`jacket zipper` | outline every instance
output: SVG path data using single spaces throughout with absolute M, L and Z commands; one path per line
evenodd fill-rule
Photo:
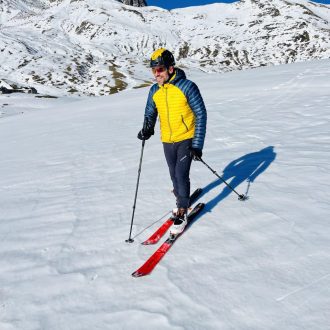
M 165 88 L 165 95 L 166 103 L 167 115 L 168 123 L 170 134 L 170 140 L 169 138 L 170 142 L 172 139 L 172 129 L 170 123 L 169 109 L 168 105 L 168 101 L 167 88 Z

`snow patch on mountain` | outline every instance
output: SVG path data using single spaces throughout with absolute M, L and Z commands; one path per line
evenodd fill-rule
M 133 7 L 114 0 L 70 0 L 58 1 L 36 0 L 4 0 L 0 8 L 1 21 L 0 40 L 0 53 L 2 65 L 0 69 L 0 79 L 5 78 L 37 88 L 39 92 L 57 95 L 68 94 L 102 95 L 111 94 L 126 89 L 143 87 L 152 83 L 148 65 L 148 59 L 152 51 L 159 47 L 166 47 L 174 52 L 179 66 L 196 68 L 208 72 L 220 72 L 330 57 L 330 7 L 302 0 L 244 0 L 230 4 L 215 3 L 211 5 L 185 8 L 169 11 L 156 7 Z

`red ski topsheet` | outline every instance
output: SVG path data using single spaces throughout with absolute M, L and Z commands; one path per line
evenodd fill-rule
M 144 276 L 150 274 L 159 262 L 172 246 L 178 237 L 180 237 L 185 231 L 184 232 L 178 235 L 173 238 L 168 238 L 151 256 L 140 268 L 133 273 L 132 274 L 133 277 L 139 277 Z M 188 217 L 188 226 L 197 215 L 204 207 L 206 205 L 203 203 L 198 203 L 194 208 L 189 214 Z
M 171 247 L 173 245 L 172 243 L 168 243 L 168 240 L 163 243 L 149 259 L 137 270 L 131 275 L 134 277 L 139 277 L 147 275 L 152 272 L 152 271 L 166 253 Z
M 169 219 L 163 223 L 154 234 L 150 236 L 147 240 L 141 243 L 141 244 L 145 245 L 156 244 L 160 239 L 167 231 L 171 226 L 173 224 L 173 220 L 171 219 Z
M 157 229 L 155 233 L 151 235 L 148 239 L 141 243 L 143 245 L 149 245 L 158 243 L 158 242 L 165 234 L 171 226 L 173 224 L 173 220 L 170 218 L 167 220 Z M 201 194 L 202 193 L 202 189 L 201 188 L 197 188 L 192 194 L 190 197 L 190 205 L 196 201 Z

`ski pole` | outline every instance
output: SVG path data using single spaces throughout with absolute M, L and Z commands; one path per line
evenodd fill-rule
M 139 165 L 137 182 L 136 187 L 135 196 L 134 200 L 132 216 L 130 229 L 129 238 L 125 241 L 129 243 L 131 243 L 135 241 L 131 238 L 133 223 L 134 217 L 136 205 L 137 196 L 138 192 L 139 183 L 141 170 L 142 164 L 143 153 L 145 144 L 145 140 L 142 140 L 142 146 L 140 160 Z
M 246 195 L 242 194 L 240 194 L 230 185 L 220 176 L 219 176 L 217 172 L 210 167 L 200 156 L 198 159 L 198 160 L 202 162 L 208 169 L 220 179 L 235 193 L 238 195 L 238 199 L 241 201 L 247 200 L 249 198 Z

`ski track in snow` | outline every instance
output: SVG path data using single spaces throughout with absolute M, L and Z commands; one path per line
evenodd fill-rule
M 315 280 L 311 283 L 305 286 L 299 288 L 283 296 L 276 299 L 277 301 L 281 301 L 289 297 L 290 296 L 295 294 L 303 290 L 307 289 L 323 280 L 329 277 L 330 275 L 330 274 L 326 274 L 328 275 L 322 276 L 322 277 Z
M 207 204 L 203 213 L 175 244 L 149 277 L 134 279 L 129 275 L 144 262 L 158 246 L 143 246 L 139 244 L 161 223 L 160 218 L 173 207 L 170 181 L 159 138 L 158 123 L 155 136 L 146 142 L 133 232 L 134 244 L 127 244 L 141 144 L 135 137 L 142 123 L 148 89 L 128 91 L 102 98 L 60 98 L 56 100 L 39 100 L 30 95 L 0 96 L 0 102 L 9 104 L 0 119 L 0 189 L 2 198 L 0 205 L 0 329 L 154 329 L 286 329 L 330 329 L 329 236 L 328 215 L 330 210 L 329 171 L 330 72 L 329 59 L 218 75 L 187 71 L 187 75 L 199 85 L 208 109 L 208 130 L 203 159 L 241 193 L 247 193 L 249 200 L 243 203 L 200 163 L 194 161 L 191 174 L 192 188 L 203 187 L 205 194 L 199 199 Z

